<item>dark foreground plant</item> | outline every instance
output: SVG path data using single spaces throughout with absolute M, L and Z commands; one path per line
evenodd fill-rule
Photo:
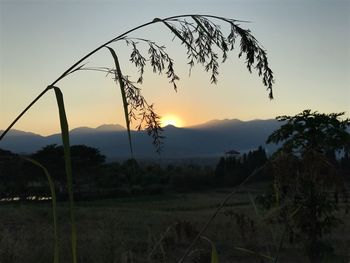
M 299 240 L 303 242 L 305 250 L 311 262 L 322 262 L 326 248 L 333 249 L 322 240 L 324 235 L 336 227 L 341 221 L 338 215 L 338 210 L 346 211 L 340 201 L 342 196 L 347 201 L 347 196 L 343 177 L 336 157 L 350 151 L 350 134 L 346 131 L 350 124 L 350 119 L 340 120 L 344 113 L 323 114 L 306 110 L 294 116 L 281 116 L 276 118 L 284 123 L 281 127 L 269 136 L 267 143 L 282 143 L 281 147 L 271 160 L 269 164 L 274 179 L 273 194 L 264 200 L 266 208 L 279 207 L 277 221 L 286 227 L 290 241 Z
M 54 89 L 58 105 L 65 159 L 65 163 L 71 216 L 72 234 L 72 262 L 77 263 L 76 246 L 76 237 L 72 183 L 72 179 L 68 124 L 65 112 L 62 92 L 57 85 L 59 81 L 71 74 L 83 70 L 97 70 L 113 74 L 115 81 L 120 86 L 131 154 L 133 157 L 133 151 L 130 133 L 130 121 L 138 120 L 138 129 L 145 129 L 152 138 L 157 151 L 160 152 L 162 141 L 161 128 L 158 114 L 156 113 L 152 104 L 148 104 L 137 85 L 142 84 L 145 66 L 149 63 L 154 73 L 165 74 L 176 91 L 179 78 L 174 69 L 174 61 L 167 52 L 165 47 L 156 43 L 152 40 L 132 37 L 128 34 L 144 27 L 158 23 L 163 25 L 173 33 L 175 39 L 179 39 L 186 50 L 190 70 L 197 64 L 201 65 L 211 75 L 210 81 L 215 84 L 218 80 L 220 59 L 224 63 L 228 56 L 228 51 L 234 50 L 236 41 L 240 38 L 239 57 L 244 55 L 247 68 L 251 73 L 254 68 L 262 80 L 268 91 L 269 99 L 273 98 L 272 88 L 274 81 L 273 73 L 268 64 L 266 51 L 260 45 L 250 31 L 242 28 L 238 23 L 242 21 L 209 15 L 190 14 L 170 17 L 162 19 L 156 18 L 152 21 L 136 27 L 106 42 L 86 55 L 71 66 L 49 85 L 21 112 L 0 136 L 0 141 L 22 116 L 45 94 L 50 90 Z M 137 80 L 133 81 L 124 73 L 118 59 L 117 51 L 110 46 L 117 42 L 123 42 L 131 48 L 130 61 L 138 69 L 139 73 Z M 86 68 L 86 59 L 106 47 L 113 57 L 115 68 Z M 143 54 L 140 50 L 140 45 L 146 45 L 148 49 L 148 54 Z M 225 23 L 228 27 L 228 32 L 224 34 L 219 23 Z

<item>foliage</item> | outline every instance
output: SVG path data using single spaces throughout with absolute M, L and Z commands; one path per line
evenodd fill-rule
M 73 145 L 70 147 L 72 162 L 72 169 L 75 175 L 75 180 L 79 177 L 86 180 L 88 176 L 93 176 L 94 172 L 96 172 L 95 168 L 101 166 L 105 160 L 105 156 L 101 154 L 98 149 L 84 145 Z M 59 146 L 55 144 L 51 144 L 44 147 L 42 149 L 31 155 L 32 158 L 38 161 L 48 168 L 54 179 L 63 184 L 65 179 L 64 166 L 64 155 L 63 146 Z
M 163 70 L 176 91 L 176 82 L 179 78 L 175 73 L 173 60 L 165 51 L 164 47 L 149 40 L 144 40 L 137 38 L 131 38 L 127 35 L 136 30 L 157 23 L 165 25 L 182 43 L 186 47 L 190 70 L 196 63 L 203 66 L 205 70 L 211 72 L 210 82 L 216 83 L 219 72 L 219 50 L 222 54 L 222 63 L 227 59 L 227 52 L 234 49 L 235 40 L 240 37 L 240 48 L 239 56 L 246 55 L 245 62 L 250 73 L 254 67 L 261 77 L 269 93 L 269 97 L 273 98 L 272 89 L 274 81 L 273 73 L 268 64 L 266 52 L 259 44 L 250 31 L 240 27 L 237 20 L 214 16 L 193 14 L 169 17 L 164 19 L 157 18 L 152 21 L 134 28 L 108 41 L 84 56 L 66 70 L 55 80 L 49 85 L 20 113 L 0 136 L 0 141 L 13 126 L 38 100 L 50 90 L 54 90 L 57 101 L 63 146 L 66 181 L 70 206 L 72 234 L 72 261 L 77 263 L 76 244 L 76 237 L 74 213 L 72 162 L 70 148 L 68 123 L 64 105 L 63 95 L 60 89 L 56 84 L 61 80 L 71 74 L 84 69 L 86 59 L 104 48 L 108 48 L 115 63 L 115 69 L 109 69 L 103 68 L 98 70 L 114 74 L 115 81 L 119 84 L 121 91 L 126 124 L 128 132 L 131 155 L 133 159 L 133 152 L 130 133 L 130 123 L 134 118 L 139 120 L 139 129 L 144 128 L 153 138 L 153 142 L 158 152 L 161 148 L 161 127 L 159 121 L 159 117 L 153 109 L 153 105 L 149 105 L 140 93 L 140 89 L 135 86 L 134 82 L 130 81 L 127 75 L 122 74 L 122 70 L 118 60 L 117 52 L 108 45 L 118 42 L 124 41 L 133 48 L 130 58 L 131 62 L 139 69 L 140 75 L 137 82 L 142 83 L 144 68 L 148 61 L 152 67 L 154 73 L 162 74 Z M 149 60 L 137 49 L 138 42 L 143 42 L 149 45 Z M 212 21 L 224 22 L 229 25 L 230 30 L 226 37 L 222 32 L 219 24 Z
M 246 68 L 251 72 L 255 69 L 269 92 L 269 97 L 273 98 L 272 88 L 274 81 L 273 73 L 268 64 L 266 51 L 262 48 L 250 31 L 241 27 L 238 20 L 215 16 L 191 14 L 170 17 L 163 19 L 157 18 L 150 22 L 136 27 L 110 40 L 95 49 L 75 63 L 63 73 L 41 93 L 33 101 L 10 125 L 0 136 L 0 140 L 4 137 L 14 124 L 48 91 L 52 89 L 58 89 L 55 85 L 62 79 L 78 71 L 85 70 L 96 70 L 113 74 L 115 81 L 119 84 L 122 94 L 127 127 L 132 120 L 139 120 L 138 129 L 145 128 L 153 138 L 159 152 L 161 145 L 161 128 L 159 124 L 159 117 L 154 110 L 153 105 L 147 102 L 136 85 L 143 83 L 145 68 L 149 63 L 154 73 L 165 74 L 176 91 L 179 78 L 175 71 L 173 58 L 167 52 L 165 47 L 151 40 L 129 36 L 134 31 L 158 22 L 164 25 L 174 34 L 174 39 L 179 39 L 181 44 L 185 46 L 190 70 L 197 64 L 202 65 L 206 71 L 211 73 L 210 81 L 216 84 L 218 80 L 220 60 L 219 56 L 221 52 L 221 61 L 225 62 L 228 56 L 228 52 L 234 50 L 236 42 L 240 38 L 239 57 L 245 55 Z M 121 41 L 131 47 L 130 61 L 140 71 L 137 80 L 132 81 L 127 74 L 122 74 L 122 69 L 117 56 L 117 51 L 108 45 Z M 108 48 L 115 62 L 116 67 L 111 69 L 104 67 L 98 68 L 86 67 L 85 60 L 104 48 Z M 221 29 L 220 21 L 227 24 L 229 28 L 227 35 Z M 145 44 L 148 48 L 148 55 L 142 54 L 140 47 Z
M 277 130 L 269 136 L 266 143 L 283 143 L 283 146 L 279 149 L 287 152 L 291 152 L 294 154 L 303 154 L 309 151 L 317 151 L 324 154 L 334 154 L 342 151 L 350 153 L 350 136 L 346 129 L 350 124 L 350 119 L 340 120 L 339 119 L 345 112 L 328 114 L 313 112 L 309 109 L 294 116 L 278 116 L 276 119 L 281 122 L 286 122 Z
M 26 187 L 26 180 L 25 182 L 26 177 L 24 173 L 23 165 L 23 161 L 19 157 L 19 156 L 11 152 L 6 150 L 0 149 L 0 198 L 1 198 L 13 195 L 20 196 L 24 196 L 27 194 Z
M 249 151 L 248 153 L 244 153 L 241 157 L 229 156 L 221 157 L 216 167 L 215 173 L 218 178 L 222 179 L 222 185 L 226 185 L 233 186 L 237 185 L 250 175 L 254 170 L 264 165 L 267 160 L 266 152 L 260 145 L 257 150 Z M 262 173 L 259 177 L 259 180 L 263 178 Z
M 182 163 L 163 166 L 150 162 L 139 163 L 134 158 L 119 162 L 104 163 L 105 157 L 95 148 L 84 145 L 72 145 L 70 148 L 72 161 L 73 181 L 75 188 L 74 192 L 76 198 L 83 199 L 110 197 L 139 194 L 160 193 L 164 191 L 186 192 L 203 191 L 216 188 L 236 185 L 247 177 L 254 169 L 258 168 L 266 162 L 266 153 L 262 147 L 243 155 L 241 159 L 222 158 L 216 167 Z M 2 193 L 11 197 L 20 196 L 24 199 L 30 195 L 39 196 L 48 196 L 46 182 L 41 170 L 27 162 L 20 162 L 15 154 L 5 151 L 11 158 L 3 157 L 0 163 L 0 181 L 4 180 Z M 65 199 L 66 188 L 64 186 L 65 179 L 63 147 L 55 144 L 50 144 L 28 156 L 41 163 L 47 168 L 56 184 L 59 200 Z M 264 175 L 261 173 L 253 179 L 258 180 Z M 30 185 L 38 185 L 35 189 Z
M 345 152 L 344 156 L 340 159 L 340 165 L 342 174 L 344 174 L 345 180 L 350 180 L 350 160 L 349 153 Z
M 343 207 L 340 203 L 340 195 L 347 202 L 347 198 L 343 178 L 339 168 L 339 163 L 336 159 L 336 154 L 348 152 L 349 148 L 350 136 L 346 129 L 350 124 L 349 119 L 342 120 L 338 119 L 345 113 L 322 114 L 306 110 L 295 116 L 282 116 L 277 118 L 280 122 L 285 122 L 280 128 L 269 136 L 267 143 L 282 143 L 280 149 L 273 157 L 269 163 L 269 167 L 274 178 L 273 187 L 274 191 L 271 197 L 267 197 L 262 201 L 270 208 L 274 206 L 279 207 L 278 222 L 284 225 L 288 232 L 290 241 L 301 239 L 311 262 L 319 262 L 323 256 L 321 251 L 325 244 L 322 238 L 339 224 L 341 220 L 336 212 Z

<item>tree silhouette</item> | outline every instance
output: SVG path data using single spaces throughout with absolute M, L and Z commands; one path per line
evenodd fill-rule
M 274 143 L 276 144 L 282 142 L 283 144 L 279 151 L 291 152 L 289 153 L 303 155 L 310 151 L 315 151 L 324 154 L 329 154 L 334 155 L 341 152 L 349 153 L 350 149 L 350 137 L 346 127 L 350 126 L 350 119 L 340 120 L 338 119 L 345 114 L 344 112 L 340 113 L 324 114 L 316 112 L 312 112 L 308 109 L 294 116 L 280 116 L 275 119 L 281 122 L 287 122 L 269 136 L 267 143 Z
M 321 240 L 324 235 L 329 232 L 341 221 L 336 212 L 343 207 L 339 203 L 340 194 L 346 201 L 347 199 L 344 182 L 335 153 L 348 155 L 350 148 L 350 135 L 346 130 L 350 125 L 350 119 L 343 120 L 339 119 L 344 113 L 323 114 L 306 110 L 294 116 L 281 116 L 276 118 L 285 124 L 269 136 L 267 143 L 283 143 L 280 148 L 271 160 L 270 165 L 274 178 L 274 198 L 270 198 L 270 206 L 278 205 L 279 209 L 279 220 L 288 229 L 290 240 L 300 237 L 303 241 L 306 252 L 311 262 L 322 262 L 323 250 L 330 246 Z
M 8 196 L 17 196 L 24 192 L 25 187 L 26 183 L 23 179 L 22 172 L 20 168 L 22 166 L 22 162 L 20 162 L 18 155 L 6 150 L 0 149 L 0 198 Z
M 105 156 L 101 155 L 98 149 L 84 145 L 74 145 L 70 147 L 71 152 L 72 164 L 73 172 L 83 180 L 87 180 L 87 176 L 92 174 L 95 168 L 101 166 L 105 160 Z M 64 151 L 63 147 L 55 144 L 51 144 L 44 147 L 35 153 L 30 156 L 36 160 L 40 163 L 44 165 L 50 172 L 55 180 L 63 184 L 65 179 L 64 160 Z
M 216 167 L 215 172 L 216 175 L 221 182 L 218 182 L 224 185 L 238 185 L 244 180 L 255 170 L 264 165 L 267 160 L 266 153 L 262 146 L 259 146 L 258 149 L 250 151 L 238 157 L 232 156 L 221 157 Z
M 55 180 L 61 183 L 64 183 L 65 179 L 64 158 L 64 154 L 63 147 L 55 144 L 51 144 L 44 147 L 33 154 L 32 153 L 31 157 L 43 165 L 49 170 L 51 174 L 54 179 Z M 36 168 L 34 172 L 41 172 Z

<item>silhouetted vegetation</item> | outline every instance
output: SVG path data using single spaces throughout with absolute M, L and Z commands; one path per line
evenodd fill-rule
M 120 163 L 116 162 L 104 163 L 105 158 L 97 149 L 83 145 L 71 145 L 72 168 L 74 173 L 73 181 L 75 186 L 75 197 L 80 198 L 89 198 L 90 194 L 94 198 L 114 197 L 137 194 L 157 194 L 169 191 L 181 192 L 200 191 L 222 187 L 235 186 L 243 180 L 253 171 L 265 163 L 267 159 L 265 151 L 262 147 L 244 154 L 238 157 L 222 157 L 216 167 L 204 166 L 192 164 L 169 165 L 165 167 L 155 163 L 141 165 L 133 158 Z M 19 156 L 8 151 L 1 151 L 1 180 L 9 178 L 14 181 L 6 183 L 1 195 L 11 197 L 20 196 L 24 199 L 30 195 L 49 195 L 46 179 L 39 168 L 30 163 L 23 160 L 18 162 Z M 66 192 L 64 186 L 65 176 L 63 147 L 54 144 L 46 146 L 29 156 L 27 156 L 39 162 L 47 168 L 56 184 L 59 198 L 63 199 Z M 262 174 L 256 177 L 259 180 L 264 179 Z
M 173 260 L 179 256 L 171 250 L 181 253 L 186 250 L 178 262 L 182 263 L 189 256 L 196 262 L 206 261 L 209 257 L 199 240 L 211 246 L 211 262 L 219 262 L 216 244 L 225 251 L 233 250 L 218 233 L 229 239 L 233 235 L 227 230 L 236 231 L 238 238 L 246 244 L 248 238 L 253 239 L 258 231 L 256 221 L 261 220 L 283 228 L 275 254 L 271 254 L 269 244 L 261 245 L 256 237 L 255 244 L 249 244 L 249 249 L 235 246 L 233 249 L 252 255 L 261 262 L 265 259 L 277 262 L 283 246 L 285 236 L 289 236 L 289 241 L 301 243 L 311 263 L 335 257 L 334 246 L 324 240 L 325 235 L 332 231 L 342 222 L 340 213 L 347 212 L 348 205 L 345 178 L 349 173 L 350 135 L 346 130 L 350 124 L 349 120 L 338 120 L 343 114 L 322 114 L 307 110 L 295 116 L 283 116 L 276 118 L 285 123 L 267 139 L 269 143 L 282 144 L 281 148 L 268 160 L 263 147 L 240 156 L 224 156 L 214 168 L 191 165 L 161 167 L 157 165 L 140 165 L 133 157 L 130 124 L 132 120 L 138 120 L 138 129 L 145 129 L 152 138 L 157 151 L 161 151 L 162 137 L 159 118 L 152 104 L 148 104 L 137 85 L 142 84 L 144 69 L 147 64 L 158 74 L 164 73 L 176 91 L 179 78 L 174 69 L 174 62 L 163 46 L 149 39 L 130 37 L 131 32 L 151 24 L 160 23 L 170 30 L 185 48 L 190 69 L 196 64 L 203 66 L 204 70 L 210 73 L 210 83 L 218 81 L 220 53 L 222 62 L 226 62 L 228 51 L 235 49 L 236 38 L 240 38 L 239 57 L 244 55 L 248 71 L 256 70 L 272 100 L 273 73 L 268 64 L 266 52 L 251 33 L 238 25 L 237 20 L 214 16 L 194 14 L 170 17 L 163 19 L 156 18 L 152 21 L 134 28 L 106 42 L 83 57 L 66 70 L 40 93 L 13 121 L 0 136 L 0 141 L 19 119 L 49 90 L 54 90 L 58 106 L 63 146 L 49 145 L 29 156 L 25 157 L 0 149 L 0 199 L 15 198 L 23 200 L 55 196 L 51 182 L 51 176 L 60 200 L 69 200 L 71 252 L 70 256 L 63 255 L 64 262 L 102 262 L 106 256 L 108 262 L 133 262 L 134 252 L 138 258 L 165 262 L 167 256 Z M 132 215 L 123 222 L 133 220 L 135 228 L 142 224 L 142 239 L 137 232 L 138 240 L 118 239 L 114 215 L 109 220 L 103 212 L 104 225 L 99 225 L 105 244 L 97 243 L 95 226 L 85 222 L 83 234 L 78 237 L 86 243 L 94 242 L 101 247 L 103 257 L 96 257 L 97 251 L 93 245 L 80 243 L 85 249 L 86 254 L 77 255 L 76 212 L 73 196 L 83 203 L 87 201 L 111 198 L 115 203 L 118 197 L 154 196 L 160 194 L 195 192 L 242 185 L 247 182 L 267 180 L 271 185 L 271 191 L 256 198 L 259 204 L 272 215 L 261 219 L 253 198 L 235 203 L 229 203 L 229 199 L 236 193 L 236 188 L 222 200 L 204 204 L 204 209 L 217 208 L 208 220 L 203 220 L 197 212 L 191 218 L 195 224 L 185 220 L 168 223 L 165 232 L 157 231 L 160 238 L 156 239 L 150 228 L 155 225 L 153 220 L 145 221 L 145 214 Z M 69 75 L 82 70 L 96 70 L 111 74 L 120 87 L 131 154 L 131 158 L 121 163 L 105 163 L 105 157 L 96 149 L 82 145 L 70 146 L 68 125 L 62 92 L 57 86 L 58 82 Z M 21 257 L 21 262 L 31 262 L 48 261 L 51 255 L 38 253 L 35 260 L 29 259 L 31 249 L 27 249 L 27 257 L 14 253 L 14 243 L 22 239 L 22 233 L 16 228 L 0 229 L 0 261 L 12 262 Z M 136 81 L 130 79 L 119 62 L 117 52 L 111 45 L 120 41 L 131 48 L 130 61 L 140 73 Z M 243 206 L 251 203 L 256 213 L 256 220 L 244 214 L 244 209 L 238 213 L 228 209 L 223 214 L 226 220 L 215 226 L 215 231 L 211 232 L 216 242 L 202 235 L 224 207 Z M 114 68 L 103 68 L 86 67 L 85 60 L 104 48 L 109 50 L 114 62 Z M 159 214 L 165 211 L 176 211 L 196 210 L 203 205 L 201 199 L 200 206 L 196 202 L 194 207 L 182 206 L 165 207 L 157 212 L 155 219 L 160 219 Z M 30 246 L 32 240 L 45 246 L 46 240 L 30 235 L 31 240 L 25 240 Z M 224 35 L 218 22 L 223 22 L 228 25 L 228 32 Z M 59 247 L 54 245 L 54 262 L 58 263 Z M 11 225 L 14 217 L 2 219 L 7 225 Z M 142 54 L 140 45 L 145 45 L 149 55 Z M 196 223 L 201 222 L 205 226 L 200 230 L 196 230 Z M 54 221 L 54 236 L 58 241 L 58 232 Z M 55 216 L 57 206 L 54 200 L 52 209 Z M 42 218 L 46 219 L 48 211 L 42 210 Z M 31 215 L 30 223 L 41 217 Z M 123 247 L 122 251 L 116 257 L 117 247 Z M 180 219 L 187 216 L 183 213 L 179 213 Z M 149 240 L 145 243 L 147 230 Z M 262 249 L 270 254 L 260 253 Z M 129 224 L 123 231 L 128 232 Z M 79 220 L 84 221 L 83 213 Z
M 270 158 L 268 170 L 273 176 L 272 191 L 266 196 L 259 198 L 266 208 L 270 209 L 277 208 L 276 222 L 284 226 L 290 241 L 302 243 L 311 262 L 320 262 L 326 259 L 333 250 L 332 244 L 327 242 L 322 238 L 342 222 L 340 213 L 347 213 L 349 207 L 344 175 L 346 174 L 348 156 L 350 148 L 350 135 L 346 130 L 350 125 L 350 119 L 340 120 L 344 113 L 323 114 L 306 110 L 294 116 L 281 116 L 276 118 L 285 124 L 268 137 L 267 143 L 282 143 L 281 148 Z M 337 159 L 339 155 L 343 158 Z
M 348 206 L 345 180 L 350 176 L 349 157 L 349 134 L 346 129 L 349 125 L 349 120 L 340 120 L 341 114 L 320 114 L 309 110 L 295 116 L 277 117 L 284 124 L 268 138 L 268 142 L 277 143 L 282 146 L 272 156 L 268 157 L 263 147 L 242 154 L 229 152 L 218 161 L 217 165 L 212 167 L 189 164 L 176 164 L 161 165 L 157 163 L 140 163 L 134 159 L 117 162 L 106 163 L 104 157 L 97 149 L 82 145 L 74 145 L 70 147 L 72 162 L 74 190 L 75 199 L 81 202 L 121 203 L 131 200 L 163 200 L 166 204 L 169 197 L 182 198 L 179 196 L 198 194 L 212 196 L 214 192 L 227 193 L 227 187 L 235 188 L 247 180 L 258 189 L 251 192 L 244 198 L 234 199 L 234 205 L 227 201 L 218 207 L 224 211 L 216 216 L 221 223 L 217 225 L 214 232 L 222 236 L 215 240 L 215 245 L 226 251 L 225 256 L 231 255 L 227 251 L 228 241 L 242 244 L 234 248 L 236 254 L 252 255 L 256 258 L 271 260 L 280 257 L 295 257 L 289 253 L 301 245 L 311 262 L 319 262 L 324 259 L 337 257 L 334 242 L 326 238 L 331 231 L 335 233 L 340 225 L 349 223 L 342 220 Z M 37 200 L 41 197 L 50 197 L 49 187 L 42 170 L 19 155 L 0 149 L 0 198 L 16 197 L 22 200 Z M 130 257 L 140 258 L 140 253 L 147 253 L 145 246 L 152 246 L 152 251 L 148 256 L 157 263 L 161 258 L 174 258 L 173 250 L 179 252 L 180 247 L 190 242 L 192 238 L 182 238 L 184 231 L 194 231 L 191 237 L 199 233 L 194 219 L 169 222 L 162 226 L 167 229 L 165 233 L 159 232 L 162 242 L 153 240 L 141 245 L 142 251 L 138 252 L 127 244 L 122 245 L 114 235 L 124 235 L 109 224 L 108 218 L 101 219 L 114 234 L 105 238 L 115 241 L 104 241 L 111 248 L 102 253 L 109 258 Z M 68 195 L 65 186 L 64 151 L 62 146 L 48 145 L 28 157 L 40 162 L 48 169 L 55 183 L 58 200 L 64 205 Z M 272 254 L 266 252 L 268 229 L 273 233 L 275 239 L 280 239 L 280 246 Z M 192 208 L 179 204 L 179 211 L 196 211 L 206 205 L 201 198 Z M 210 257 L 210 253 L 202 252 L 188 256 L 194 260 Z M 16 258 L 12 251 L 0 250 L 1 258 Z M 254 208 L 262 207 L 263 219 L 257 214 L 252 213 L 252 203 Z M 209 244 L 199 240 L 197 245 L 198 249 Z M 175 216 L 178 212 L 170 207 L 165 209 Z M 229 237 L 227 230 L 234 232 L 234 237 Z M 96 235 L 90 229 L 85 235 Z M 0 239 L 3 244 L 10 246 L 5 239 Z M 99 240 L 91 239 L 94 244 L 99 244 Z M 262 190 L 269 184 L 269 191 Z M 89 251 L 85 249 L 85 256 L 90 255 Z M 124 247 L 120 252 L 116 247 Z M 10 233 L 3 232 L 5 237 Z M 283 242 L 288 237 L 289 242 Z M 139 243 L 140 239 L 132 241 Z M 224 225 L 225 231 L 220 230 Z M 282 247 L 287 248 L 283 253 Z
M 97 149 L 83 145 L 71 145 L 72 167 L 74 174 L 73 180 L 75 187 L 75 196 L 81 200 L 84 199 L 127 196 L 138 194 L 158 194 L 171 191 L 182 192 L 200 191 L 214 189 L 220 187 L 232 187 L 238 185 L 249 176 L 252 172 L 265 164 L 268 160 L 265 150 L 260 146 L 258 149 L 234 156 L 228 155 L 221 157 L 215 167 L 190 164 L 183 164 L 162 166 L 156 163 L 140 164 L 134 159 L 118 162 L 105 163 L 105 158 Z M 31 196 L 49 196 L 49 191 L 45 177 L 40 169 L 32 164 L 23 160 L 17 155 L 8 151 L 1 150 L 0 172 L 1 188 L 1 196 L 25 198 Z M 55 182 L 59 199 L 65 200 L 66 190 L 64 186 L 65 178 L 63 147 L 54 144 L 45 146 L 40 150 L 28 156 L 44 165 L 48 170 Z M 349 170 L 348 153 L 337 159 L 333 159 L 333 163 L 337 163 L 338 171 L 342 173 L 344 179 L 348 176 Z M 271 174 L 266 169 L 261 171 L 250 180 L 255 182 L 272 180 Z
M 266 151 L 260 146 L 257 150 L 251 151 L 245 153 L 241 156 L 230 156 L 222 157 L 216 167 L 215 174 L 218 178 L 218 184 L 230 186 L 235 186 L 241 183 L 245 179 L 255 170 L 264 165 L 267 160 Z M 264 176 L 262 172 L 254 178 L 256 180 L 263 180 Z
M 148 104 L 141 94 L 141 89 L 135 86 L 142 83 L 144 68 L 148 61 L 155 74 L 164 72 L 176 91 L 176 82 L 179 78 L 174 71 L 174 62 L 165 50 L 165 47 L 156 43 L 152 40 L 132 37 L 128 35 L 137 30 L 152 24 L 160 23 L 173 33 L 175 38 L 181 41 L 181 44 L 185 46 L 190 70 L 196 63 L 204 67 L 205 71 L 211 73 L 210 83 L 216 83 L 219 72 L 219 56 L 221 52 L 223 62 L 227 60 L 228 51 L 234 50 L 237 38 L 240 38 L 239 57 L 245 54 L 245 60 L 248 71 L 256 70 L 268 90 L 269 98 L 273 97 L 272 88 L 274 81 L 273 73 L 269 66 L 266 52 L 249 30 L 244 29 L 239 25 L 237 20 L 211 15 L 204 15 L 190 14 L 169 17 L 162 19 L 158 18 L 129 30 L 99 46 L 84 56 L 67 69 L 55 80 L 44 89 L 12 122 L 0 136 L 0 141 L 4 137 L 17 121 L 43 96 L 52 89 L 55 93 L 59 115 L 63 148 L 67 190 L 69 199 L 71 227 L 71 247 L 73 263 L 78 263 L 76 225 L 75 220 L 74 197 L 71 153 L 68 123 L 65 108 L 63 95 L 58 85 L 61 80 L 74 73 L 81 70 L 96 70 L 113 74 L 114 79 L 120 88 L 126 124 L 131 155 L 133 160 L 133 151 L 130 128 L 131 120 L 139 120 L 139 129 L 144 128 L 152 138 L 157 151 L 161 151 L 161 130 L 159 118 L 152 104 Z M 121 73 L 124 69 L 119 62 L 118 56 L 120 52 L 109 46 L 118 42 L 122 42 L 132 46 L 132 52 L 130 56 L 130 61 L 139 71 L 140 75 L 136 83 L 129 79 L 128 75 Z M 86 68 L 86 60 L 99 51 L 105 48 L 109 50 L 114 62 L 115 67 L 111 69 L 106 67 L 98 68 Z M 148 51 L 149 59 L 147 60 L 138 48 L 140 42 L 149 47 Z M 51 180 L 46 168 L 39 163 L 32 163 L 42 169 L 50 182 Z M 225 23 L 229 28 L 228 32 L 224 34 L 219 23 Z M 55 247 L 54 262 L 58 262 L 58 253 Z M 129 183 L 131 182 L 129 175 Z

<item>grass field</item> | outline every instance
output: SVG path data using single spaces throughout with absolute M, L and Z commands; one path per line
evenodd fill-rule
M 179 193 L 104 200 L 77 203 L 76 211 L 78 231 L 78 254 L 79 262 L 175 262 L 180 257 L 195 235 L 219 205 L 231 189 L 218 189 L 214 191 L 197 193 Z M 281 237 L 282 230 L 277 226 L 270 227 L 260 219 L 250 201 L 248 192 L 253 196 L 261 191 L 261 184 L 239 192 L 230 200 L 204 234 L 208 238 L 215 244 L 219 255 L 219 262 L 274 262 L 266 257 L 262 258 L 239 248 L 247 249 L 262 255 L 274 257 Z M 14 203 L 0 205 L 0 263 L 19 262 L 52 262 L 53 248 L 52 211 L 49 203 Z M 326 238 L 335 246 L 335 255 L 326 262 L 350 262 L 350 214 L 343 220 L 347 222 Z M 70 242 L 69 209 L 67 203 L 59 203 L 58 208 L 58 217 L 60 241 L 60 262 L 70 262 Z M 308 262 L 299 244 L 291 244 L 286 241 L 281 251 L 279 262 Z M 203 239 L 198 243 L 187 262 L 210 262 L 211 247 L 209 242 Z

